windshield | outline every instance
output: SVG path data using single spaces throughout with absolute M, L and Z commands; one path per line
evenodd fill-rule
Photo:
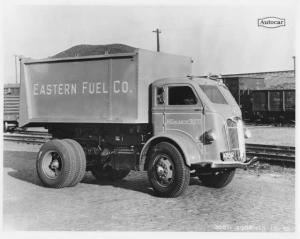
M 200 87 L 204 92 L 206 95 L 210 100 L 212 102 L 216 104 L 228 104 L 228 103 L 216 85 L 200 85 Z

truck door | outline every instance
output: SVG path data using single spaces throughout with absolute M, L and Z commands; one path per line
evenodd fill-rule
M 204 123 L 203 106 L 192 85 L 179 84 L 175 85 L 172 84 L 167 86 L 165 90 L 166 92 L 167 99 L 165 103 L 165 130 L 172 130 L 179 131 L 183 132 L 191 137 L 198 143 L 201 150 L 203 146 L 199 139 L 202 136 L 204 128 Z
M 152 102 L 152 119 L 154 135 L 164 131 L 164 129 L 165 123 L 164 125 L 165 119 L 165 87 L 161 85 L 162 86 L 154 86 L 153 89 L 152 93 L 153 97 Z

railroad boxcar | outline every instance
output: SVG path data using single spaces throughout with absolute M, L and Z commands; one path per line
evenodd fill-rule
M 251 95 L 251 91 L 264 88 L 265 86 L 264 78 L 242 77 L 230 77 L 224 76 L 222 79 L 230 91 L 240 107 L 242 112 L 243 118 L 244 119 L 251 119 L 252 117 L 252 108 Z
M 5 132 L 18 126 L 19 113 L 20 93 L 20 84 L 5 84 L 4 87 L 4 99 L 3 120 L 3 124 L 4 132 Z
M 251 94 L 252 102 L 252 109 L 254 120 L 260 120 L 270 122 L 279 122 L 283 123 L 286 122 L 295 121 L 295 89 L 265 89 L 263 90 L 253 90 Z
M 31 127 L 46 127 L 55 139 L 47 142 L 40 149 L 37 159 L 37 174 L 45 186 L 59 188 L 76 185 L 83 177 L 86 170 L 90 170 L 98 180 L 111 179 L 115 180 L 123 178 L 132 170 L 147 170 L 151 186 L 159 196 L 178 197 L 188 186 L 191 173 L 195 173 L 205 185 L 213 187 L 224 187 L 232 180 L 236 168 L 243 168 L 255 162 L 255 159 L 247 159 L 244 138 L 248 135 L 244 129 L 240 110 L 231 94 L 222 82 L 209 79 L 201 79 L 186 76 L 191 74 L 191 61 L 189 57 L 172 55 L 160 52 L 153 52 L 141 49 L 135 49 L 131 52 L 88 56 L 56 58 L 39 60 L 21 59 L 21 87 L 20 126 Z

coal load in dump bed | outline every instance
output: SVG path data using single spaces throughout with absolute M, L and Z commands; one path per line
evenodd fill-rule
M 127 53 L 131 53 L 138 49 L 124 44 L 118 44 L 98 45 L 88 45 L 82 44 L 70 48 L 55 55 L 50 58 L 58 58 L 73 57 L 86 56 L 99 55 L 110 54 Z

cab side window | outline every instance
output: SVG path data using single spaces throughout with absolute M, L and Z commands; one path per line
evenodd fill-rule
M 156 103 L 157 105 L 161 105 L 164 104 L 164 91 L 163 87 L 160 87 L 156 88 Z
M 197 104 L 197 99 L 191 87 L 187 86 L 173 86 L 168 88 L 168 104 L 171 105 L 193 105 Z

